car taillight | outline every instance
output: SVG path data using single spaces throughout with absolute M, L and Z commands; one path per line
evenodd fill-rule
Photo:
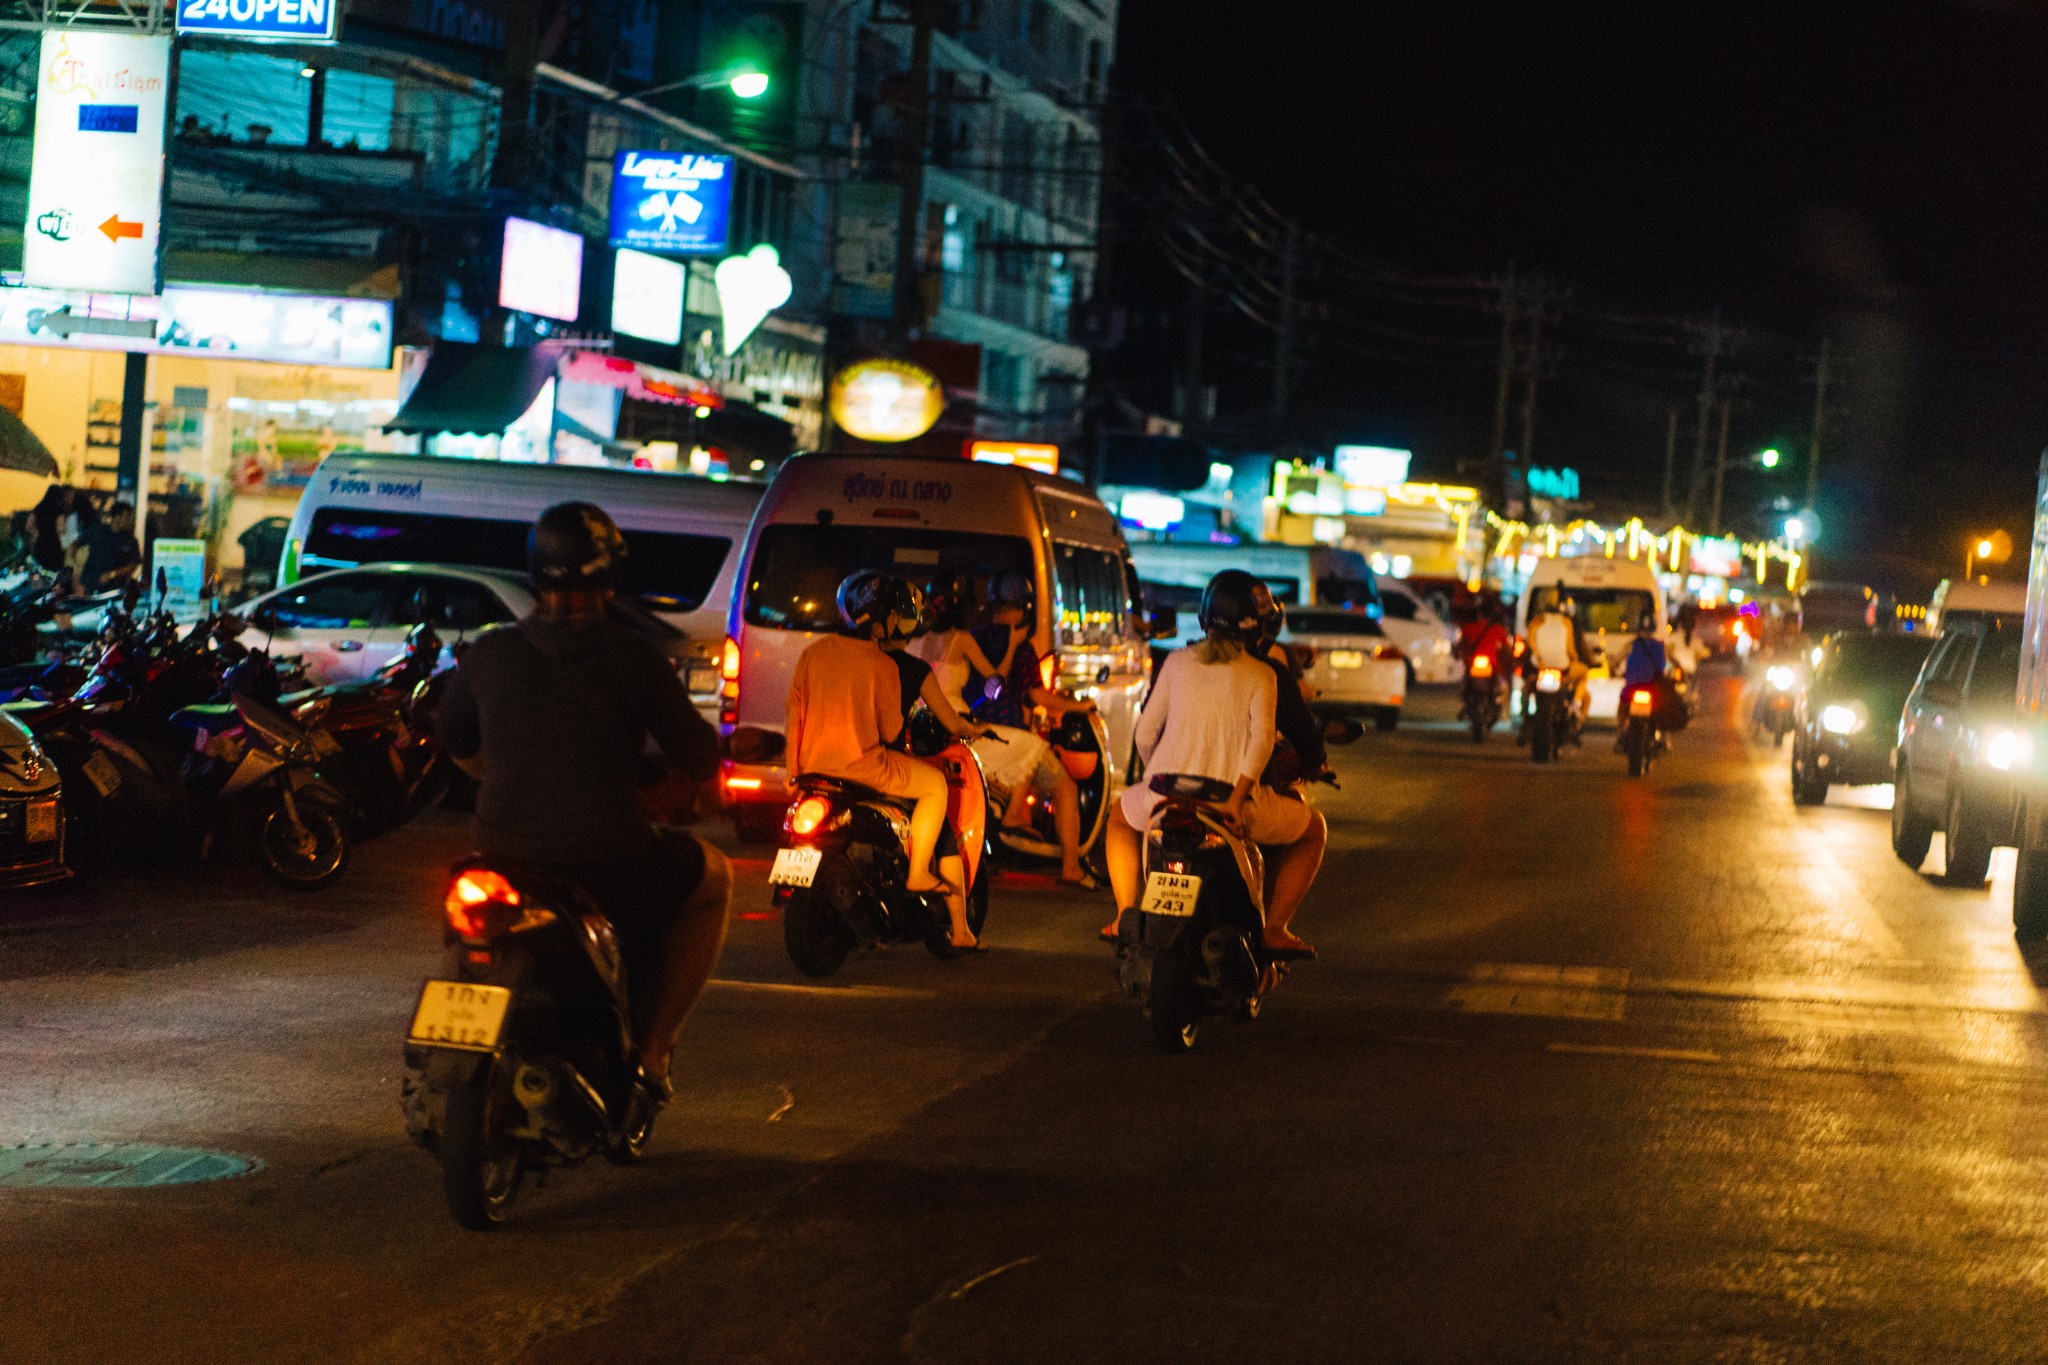
M 812 796 L 804 799 L 795 806 L 789 817 L 789 827 L 792 834 L 799 837 L 806 837 L 816 832 L 825 823 L 831 812 L 830 804 L 824 797 Z
M 471 869 L 462 873 L 451 883 L 444 899 L 444 909 L 448 925 L 466 940 L 481 940 L 487 936 L 486 907 L 494 903 L 516 908 L 522 902 L 519 893 L 500 873 L 487 869 Z
M 720 657 L 719 672 L 720 677 L 719 710 L 721 724 L 736 725 L 739 717 L 739 682 L 741 658 L 739 645 L 735 639 L 728 637 L 723 644 Z
M 1384 662 L 1405 660 L 1405 656 L 1398 646 L 1391 644 L 1383 644 L 1376 647 L 1373 652 L 1373 659 Z

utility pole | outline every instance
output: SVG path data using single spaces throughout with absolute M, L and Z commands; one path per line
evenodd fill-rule
M 1731 401 L 1725 398 L 1720 400 L 1718 450 L 1713 476 L 1710 533 L 1718 537 L 1722 530 L 1723 491 L 1726 469 Z
M 1709 425 L 1717 398 L 1717 364 L 1725 333 L 1721 323 L 1720 311 L 1715 309 L 1704 327 L 1705 359 L 1699 396 L 1693 461 L 1686 499 L 1684 521 L 1689 522 L 1696 520 L 1701 499 L 1706 490 Z
M 1206 419 L 1202 397 L 1201 382 L 1204 326 L 1208 295 L 1206 285 L 1199 279 L 1191 279 L 1189 283 L 1181 381 L 1175 414 L 1185 427 L 1191 427 Z
M 1533 284 L 1529 312 L 1529 328 L 1524 377 L 1524 392 L 1521 416 L 1521 438 L 1518 454 L 1524 472 L 1530 468 L 1533 458 L 1533 437 L 1535 426 L 1539 382 L 1542 365 L 1542 333 L 1547 291 L 1540 272 Z
M 1817 360 L 1815 379 L 1815 402 L 1808 459 L 1807 489 L 1804 506 L 1809 510 L 1814 509 L 1817 499 L 1818 474 L 1826 409 L 1827 390 L 1829 379 L 1830 341 L 1824 335 Z
M 1507 417 L 1515 358 L 1513 337 L 1518 297 L 1514 266 L 1510 264 L 1501 282 L 1501 303 L 1502 321 L 1497 368 L 1497 384 L 1490 442 L 1484 465 L 1490 484 L 1498 491 L 1505 511 L 1507 494 L 1504 459 Z
M 903 102 L 899 108 L 903 136 L 898 233 L 895 256 L 893 325 L 899 341 L 906 340 L 926 322 L 920 267 L 921 258 L 925 164 L 928 152 L 931 94 L 931 57 L 938 0 L 909 0 L 913 26 L 909 69 L 904 78 Z
M 1300 244 L 1299 222 L 1289 220 L 1283 251 L 1280 303 L 1275 346 L 1275 359 L 1270 418 L 1276 438 L 1280 435 L 1287 416 L 1294 360 Z
M 1677 406 L 1672 406 L 1667 413 L 1667 434 L 1664 459 L 1661 508 L 1665 519 L 1671 519 L 1675 514 L 1674 494 L 1675 466 L 1679 414 Z

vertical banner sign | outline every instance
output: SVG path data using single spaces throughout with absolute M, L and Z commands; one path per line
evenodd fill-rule
M 203 613 L 206 576 L 206 558 L 207 544 L 206 540 L 158 537 L 152 545 L 150 574 L 145 584 L 145 599 L 154 595 L 157 573 L 163 573 L 166 590 L 164 605 L 174 618 L 182 621 L 196 618 Z
M 44 31 L 41 41 L 33 153 L 24 236 L 23 279 L 27 285 L 108 293 L 155 294 L 158 288 L 171 37 L 72 29 Z

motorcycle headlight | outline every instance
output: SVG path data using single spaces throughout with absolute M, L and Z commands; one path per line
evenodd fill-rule
M 1986 738 L 1983 751 L 1986 764 L 1995 770 L 2008 771 L 2027 766 L 2031 760 L 2031 740 L 2025 733 L 1999 728 Z
M 1823 708 L 1820 717 L 1821 728 L 1831 734 L 1843 736 L 1850 735 L 1861 729 L 1866 722 L 1860 704 L 1834 704 Z
M 1767 670 L 1766 676 L 1770 685 L 1778 691 L 1790 691 L 1796 682 L 1796 674 L 1789 665 L 1774 665 Z

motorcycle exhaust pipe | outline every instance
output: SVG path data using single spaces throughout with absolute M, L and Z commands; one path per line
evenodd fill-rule
M 565 1063 L 555 1067 L 523 1061 L 514 1075 L 513 1094 L 537 1126 L 560 1126 L 559 1121 L 572 1115 L 602 1128 L 610 1125 L 609 1111 L 602 1098 L 586 1078 Z

